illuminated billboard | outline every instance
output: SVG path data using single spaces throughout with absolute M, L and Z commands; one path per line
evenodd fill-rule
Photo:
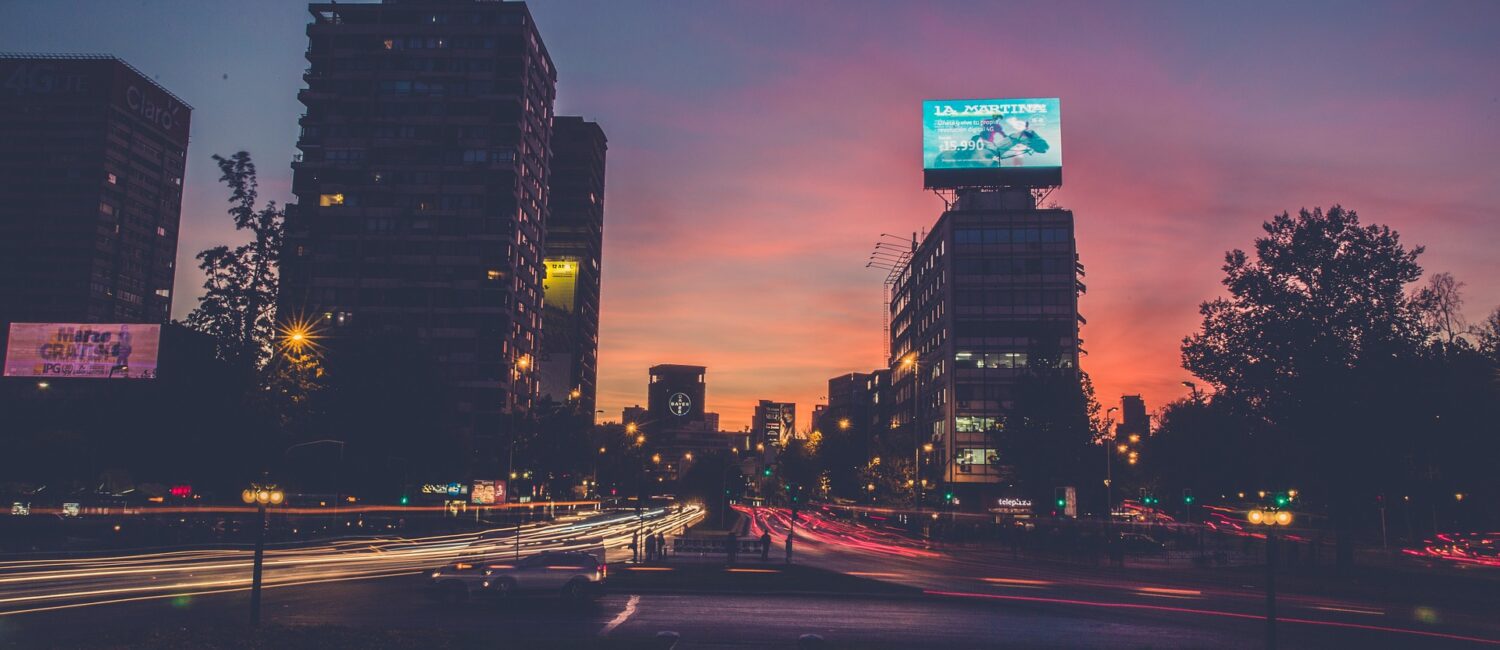
M 77 324 L 55 323 L 11 323 L 4 365 L 4 377 L 151 379 L 156 377 L 160 336 L 160 324 Z
M 491 480 L 475 479 L 470 494 L 472 504 L 479 505 L 494 505 L 506 503 L 506 483 L 498 480 Z
M 544 281 L 544 298 L 546 307 L 559 309 L 565 312 L 572 313 L 575 309 L 576 286 L 579 268 L 579 259 L 571 258 L 549 258 L 544 261 L 546 268 L 546 277 Z
M 1056 185 L 1061 183 L 1062 151 L 1058 98 L 1025 99 L 931 100 L 923 102 L 923 161 L 925 186 L 931 188 Z

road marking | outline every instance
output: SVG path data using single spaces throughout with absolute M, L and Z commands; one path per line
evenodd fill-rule
M 1311 608 L 1319 610 L 1336 612 L 1349 613 L 1368 615 L 1385 615 L 1385 612 L 1378 610 L 1373 610 L 1327 606 L 1312 605 Z
M 1143 595 L 1162 597 L 1185 598 L 1192 598 L 1201 596 L 1201 591 L 1185 589 L 1177 589 L 1154 587 L 1140 587 L 1135 590 Z
M 599 632 L 599 636 L 603 637 L 609 634 L 616 628 L 630 618 L 635 612 L 639 599 L 639 595 L 631 595 L 628 600 L 625 609 L 613 619 L 604 626 Z
M 847 575 L 876 578 L 887 577 L 885 578 L 903 577 L 903 574 L 898 573 L 878 572 L 848 572 Z
M 747 568 L 729 568 L 725 571 L 740 573 L 779 573 L 779 570 L 771 569 Z
M 1073 599 L 932 590 L 923 590 L 924 594 L 943 597 L 968 598 L 1084 606 L 1112 609 L 1159 611 L 1262 621 L 1266 620 L 1265 616 L 1233 612 L 1130 603 L 1088 601 Z M 1283 617 L 1278 617 L 1279 623 L 1311 625 L 1365 630 L 1462 641 L 1500 646 L 1500 639 L 1494 639 L 1440 632 L 1333 621 Z
M 1051 581 L 1025 579 L 1003 578 L 983 578 L 984 581 L 1001 585 L 1006 586 L 1038 587 L 1053 584 Z
M 635 571 L 672 571 L 674 568 L 666 567 L 657 567 L 635 566 L 631 566 L 629 567 L 625 567 L 626 570 Z

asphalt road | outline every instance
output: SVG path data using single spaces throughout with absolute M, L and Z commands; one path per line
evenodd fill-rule
M 1070 648 L 1263 648 L 1262 621 L 1167 610 L 1142 610 L 928 595 L 876 598 L 829 596 L 702 594 L 609 594 L 592 605 L 570 607 L 548 597 L 500 603 L 439 604 L 421 595 L 422 579 L 412 576 L 271 589 L 265 593 L 265 615 L 267 622 L 478 631 L 494 637 L 496 647 L 526 647 L 529 639 L 647 639 L 664 630 L 680 634 L 680 648 L 794 648 L 800 634 L 819 634 L 836 647 L 891 648 L 1065 647 Z M 236 626 L 244 623 L 249 597 L 238 592 L 169 600 L 157 600 L 0 617 L 0 648 L 66 648 L 105 634 L 121 639 L 155 626 Z M 1279 633 L 1282 648 L 1454 648 L 1483 646 L 1452 639 L 1407 636 L 1366 629 L 1284 624 Z

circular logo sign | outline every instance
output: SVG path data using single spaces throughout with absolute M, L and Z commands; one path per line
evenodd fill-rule
M 671 395 L 668 402 L 668 408 L 671 413 L 677 416 L 683 416 L 687 415 L 691 407 L 691 399 L 684 393 L 678 392 Z

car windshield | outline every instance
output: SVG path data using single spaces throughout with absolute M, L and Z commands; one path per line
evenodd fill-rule
M 1500 648 L 1500 0 L 815 0 L 0 0 L 0 649 L 288 650 L 1114 648 Z

